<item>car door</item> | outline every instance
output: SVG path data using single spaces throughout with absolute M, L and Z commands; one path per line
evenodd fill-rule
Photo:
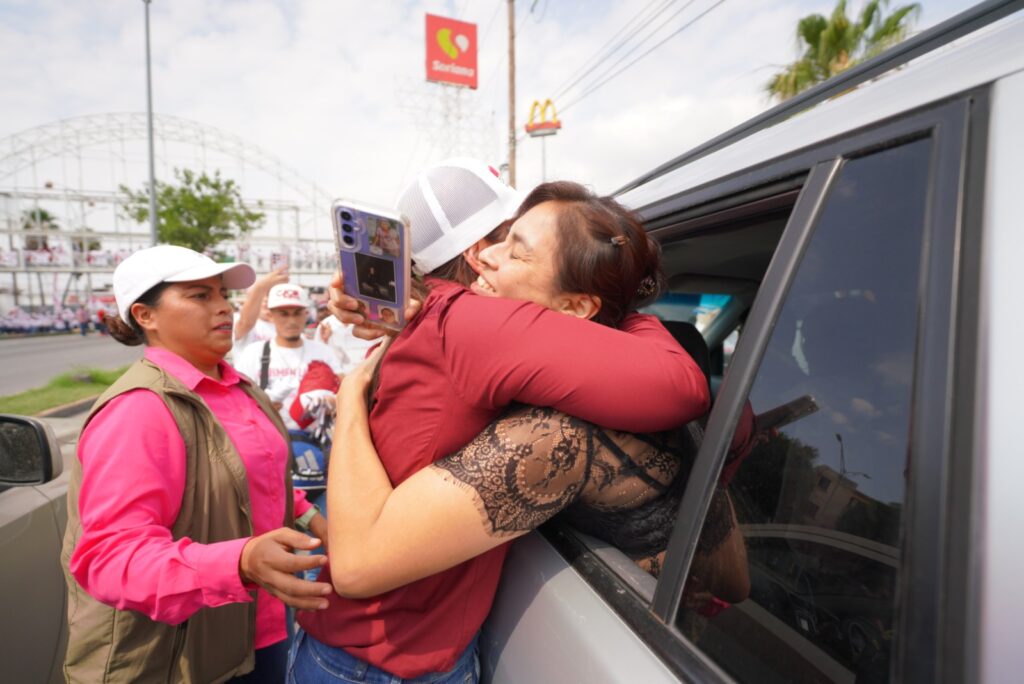
M 940 647 L 939 614 L 964 609 L 949 602 L 950 582 L 959 575 L 944 552 L 957 540 L 943 522 L 953 502 L 942 495 L 949 490 L 951 350 L 955 341 L 959 256 L 957 247 L 963 228 L 966 149 L 971 118 L 984 121 L 983 96 L 976 96 L 933 107 L 794 155 L 698 191 L 705 201 L 763 190 L 749 205 L 799 190 L 749 312 L 706 427 L 705 438 L 690 475 L 663 568 L 657 579 L 640 572 L 623 555 L 556 522 L 514 546 L 494 609 L 481 641 L 485 676 L 496 682 L 529 681 L 916 681 L 957 680 L 963 663 Z M 732 605 L 702 593 L 693 558 L 715 532 L 708 516 L 716 492 L 724 491 L 735 509 L 746 546 L 750 598 Z M 648 212 L 649 223 L 658 227 L 671 270 L 674 252 L 693 252 L 702 236 L 738 230 L 734 219 L 691 232 L 671 219 L 672 211 L 694 216 L 684 188 Z M 738 426 L 795 402 L 802 407 L 751 440 L 737 440 Z M 741 463 L 727 483 L 722 478 L 737 458 Z M 695 282 L 670 271 L 670 282 Z

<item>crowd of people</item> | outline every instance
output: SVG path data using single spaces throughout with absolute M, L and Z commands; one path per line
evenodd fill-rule
M 0 248 L 0 268 L 21 269 L 26 267 L 83 268 L 104 268 L 115 267 L 138 249 L 110 249 L 102 248 L 83 251 L 64 246 L 58 243 L 41 249 Z M 256 270 L 266 270 L 272 268 L 276 257 L 285 253 L 293 271 L 312 271 L 321 272 L 333 268 L 336 258 L 329 248 L 308 244 L 284 247 L 263 245 L 253 246 L 225 246 L 222 255 L 232 260 L 249 262 Z
M 0 335 L 31 335 L 60 334 L 74 332 L 84 335 L 92 331 L 106 334 L 105 318 L 107 313 L 103 307 L 90 308 L 82 306 L 65 307 L 58 310 L 28 311 L 20 307 L 15 307 L 0 316 Z
M 70 601 L 66 677 L 72 682 L 169 680 L 207 682 L 478 681 L 478 632 L 492 604 L 509 542 L 557 514 L 569 515 L 590 533 L 618 545 L 642 567 L 656 574 L 692 458 L 678 441 L 680 428 L 708 412 L 708 377 L 656 318 L 636 312 L 661 291 L 660 251 L 631 211 L 572 182 L 544 183 L 523 197 L 484 163 L 462 159 L 443 162 L 422 173 L 400 198 L 398 211 L 409 218 L 413 262 L 420 273 L 405 329 L 393 337 L 365 322 L 338 273 L 329 285 L 330 300 L 318 307 L 282 266 L 259 278 L 246 263 L 219 263 L 183 247 L 159 246 L 138 251 L 119 264 L 112 281 L 118 307 L 109 324 L 111 337 L 124 344 L 145 345 L 145 355 L 98 400 L 88 417 L 73 460 L 64 558 Z M 318 367 L 335 382 L 337 415 L 324 512 L 291 485 L 289 431 L 303 426 L 302 382 Z M 713 569 L 703 590 L 725 602 L 742 600 L 749 589 L 742 539 L 725 492 L 712 508 L 718 531 L 693 560 Z M 286 606 L 297 609 L 298 632 L 290 637 Z M 243 288 L 247 296 L 235 313 L 228 291 Z

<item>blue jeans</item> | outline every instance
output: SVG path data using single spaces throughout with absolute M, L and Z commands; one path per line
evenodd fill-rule
M 450 671 L 425 674 L 413 679 L 403 679 L 384 670 L 375 667 L 350 655 L 346 651 L 323 644 L 300 629 L 296 635 L 289 654 L 287 678 L 287 684 L 333 684 L 339 682 L 353 682 L 369 684 L 476 684 L 479 680 L 479 663 L 477 651 L 477 636 L 473 639 Z

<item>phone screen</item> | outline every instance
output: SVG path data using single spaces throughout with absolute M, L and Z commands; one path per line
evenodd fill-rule
M 275 270 L 281 267 L 287 267 L 289 264 L 289 257 L 287 253 L 279 252 L 275 252 L 270 254 L 270 264 L 271 270 Z

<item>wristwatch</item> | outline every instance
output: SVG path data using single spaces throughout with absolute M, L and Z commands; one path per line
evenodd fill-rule
M 320 511 L 314 503 L 308 510 L 295 520 L 295 528 L 307 532 L 311 531 L 309 526 L 311 521 Z

